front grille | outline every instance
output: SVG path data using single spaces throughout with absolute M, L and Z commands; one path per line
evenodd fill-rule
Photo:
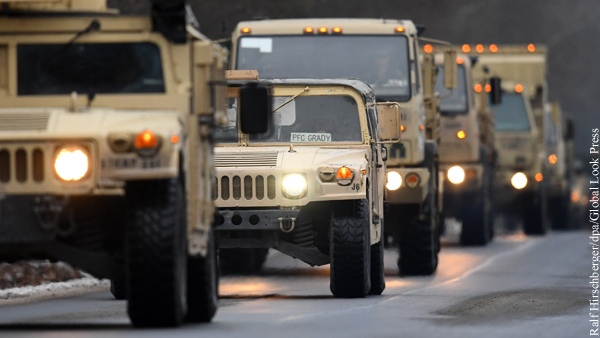
M 50 115 L 47 113 L 9 113 L 7 114 L 0 114 L 0 131 L 27 131 L 46 130 L 48 125 L 49 117 Z
M 263 200 L 266 194 L 268 199 L 272 200 L 276 198 L 276 178 L 272 175 L 268 176 L 266 187 L 264 177 L 260 175 L 254 177 L 249 175 L 244 176 L 243 179 L 239 176 L 236 175 L 232 177 L 226 176 L 220 177 L 215 185 L 215 189 L 217 193 L 216 199 L 220 199 L 226 201 L 232 198 L 235 200 L 239 200 L 243 198 L 246 200 L 253 200 L 251 199 Z
M 214 156 L 215 167 L 260 167 L 277 166 L 279 154 L 278 152 L 259 152 L 249 153 L 216 153 Z
M 35 182 L 42 182 L 44 179 L 44 153 L 42 149 L 38 148 L 26 148 L 8 149 L 0 147 L 0 182 L 4 183 L 8 183 L 12 181 L 23 183 L 33 180 Z

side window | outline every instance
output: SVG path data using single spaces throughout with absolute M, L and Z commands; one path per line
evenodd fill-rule
M 420 81 L 420 67 L 416 66 L 417 64 L 418 66 L 418 46 L 419 48 L 418 43 L 416 38 L 413 39 L 414 45 L 413 43 L 414 57 L 414 61 L 411 62 L 412 68 L 414 70 L 415 74 L 416 87 L 416 91 L 418 94 L 421 90 Z

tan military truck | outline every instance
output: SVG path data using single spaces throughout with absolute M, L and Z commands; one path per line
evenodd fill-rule
M 272 248 L 312 265 L 331 265 L 330 289 L 335 297 L 363 297 L 369 294 L 381 294 L 385 287 L 383 265 L 383 199 L 385 180 L 386 149 L 381 143 L 396 142 L 400 136 L 399 127 L 400 112 L 397 104 L 376 104 L 372 88 L 357 80 L 260 80 L 261 84 L 271 89 L 273 118 L 272 128 L 266 135 L 250 136 L 237 129 L 238 102 L 241 97 L 234 83 L 230 82 L 228 112 L 229 126 L 220 129 L 216 135 L 220 141 L 215 151 L 217 216 L 215 226 L 220 251 L 231 249 L 265 249 Z
M 385 232 L 400 248 L 399 268 L 402 274 L 429 274 L 436 270 L 438 250 L 438 195 L 436 154 L 438 113 L 436 99 L 434 94 L 435 70 L 431 56 L 426 56 L 425 76 L 421 69 L 424 64 L 419 60 L 417 29 L 410 20 L 359 19 L 289 19 L 239 22 L 232 35 L 232 45 L 231 66 L 237 69 L 257 69 L 263 78 L 357 78 L 372 86 L 378 102 L 398 102 L 401 107 L 401 125 L 402 141 L 390 146 L 387 173 L 386 200 L 390 205 Z
M 212 228 L 214 209 L 212 197 L 213 167 L 211 132 L 215 116 L 225 116 L 225 86 L 221 85 L 227 62 L 227 52 L 203 36 L 192 23 L 184 1 L 153 1 L 152 17 L 119 16 L 102 1 L 2 1 L 0 5 L 0 193 L 0 260 L 40 258 L 66 261 L 98 277 L 112 279 L 114 296 L 128 300 L 128 314 L 134 326 L 175 326 L 184 320 L 206 322 L 211 320 L 217 308 L 216 250 Z
M 498 151 L 496 174 L 494 184 L 494 194 L 496 206 L 506 213 L 520 215 L 523 220 L 525 234 L 543 234 L 546 230 L 543 211 L 543 191 L 541 186 L 543 159 L 543 147 L 539 140 L 540 131 L 535 122 L 535 117 L 526 89 L 521 85 L 503 81 L 501 99 L 499 104 L 489 103 L 495 118 L 496 144 Z
M 475 84 L 472 75 L 472 60 L 465 54 L 459 54 L 456 60 L 458 67 L 456 89 L 445 89 L 443 75 L 437 76 L 436 89 L 440 96 L 440 142 L 438 152 L 440 170 L 443 174 L 443 217 L 454 217 L 462 223 L 460 240 L 463 245 L 484 245 L 491 239 L 493 232 L 492 180 L 494 173 L 493 119 L 489 110 L 485 104 L 477 105 L 483 101 L 487 103 L 483 84 Z M 447 48 L 436 46 L 434 50 L 436 64 L 440 69 L 444 68 L 442 51 Z
M 547 158 L 544 128 L 548 123 L 549 113 L 546 109 L 548 90 L 546 78 L 546 47 L 539 45 L 462 45 L 462 49 L 466 54 L 478 56 L 478 61 L 472 71 L 477 82 L 496 77 L 508 84 L 500 87 L 509 89 L 508 102 L 495 106 L 501 113 L 515 121 L 498 122 L 504 117 L 495 114 L 497 135 L 496 142 L 498 154 L 498 165 L 504 168 L 497 171 L 494 193 L 499 210 L 509 214 L 519 210 L 524 220 L 524 231 L 529 234 L 544 234 L 548 228 L 547 213 L 548 192 L 546 184 L 547 178 L 544 172 L 544 158 Z M 506 189 L 507 180 L 512 178 L 527 185 L 522 189 Z M 529 108 L 534 119 L 527 127 L 526 123 L 529 118 Z M 521 102 L 521 97 L 525 94 L 526 103 Z M 503 94 L 500 101 L 504 101 Z M 510 174 L 510 170 L 517 171 Z

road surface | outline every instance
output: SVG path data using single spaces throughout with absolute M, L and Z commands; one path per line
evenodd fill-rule
M 463 248 L 446 241 L 440 255 L 440 265 L 435 276 L 403 278 L 397 277 L 396 252 L 388 250 L 385 258 L 387 287 L 382 296 L 371 296 L 364 299 L 334 299 L 329 292 L 329 267 L 313 268 L 276 252 L 271 252 L 264 273 L 255 277 L 223 277 L 220 284 L 221 306 L 212 324 L 186 325 L 178 329 L 150 330 L 136 330 L 130 326 L 126 313 L 126 302 L 114 300 L 108 291 L 96 292 L 78 296 L 23 304 L 0 305 L 0 337 L 262 337 L 329 337 L 512 337 L 589 337 L 589 312 L 591 261 L 592 253 L 587 232 L 556 232 L 543 237 L 527 237 L 521 234 L 499 236 L 487 247 Z

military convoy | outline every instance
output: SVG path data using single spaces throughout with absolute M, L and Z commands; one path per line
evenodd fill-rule
M 248 21 L 239 23 L 232 35 L 232 53 L 202 35 L 186 1 L 151 0 L 151 16 L 129 17 L 107 8 L 104 0 L 0 0 L 0 261 L 40 258 L 66 261 L 98 277 L 110 279 L 113 296 L 128 300 L 128 313 L 134 327 L 177 326 L 184 321 L 207 322 L 214 316 L 218 301 L 217 248 L 223 272 L 257 273 L 271 248 L 315 266 L 330 264 L 330 289 L 335 297 L 352 298 L 381 294 L 385 288 L 383 253 L 385 244 L 399 246 L 398 268 L 402 275 L 426 275 L 436 271 L 444 218 L 453 217 L 462 222 L 461 244 L 484 245 L 493 237 L 494 209 L 522 215 L 526 234 L 545 234 L 549 215 L 555 228 L 567 228 L 570 201 L 579 202 L 570 193 L 572 160 L 568 157 L 574 132 L 570 122 L 564 130 L 560 105 L 547 103 L 546 50 L 543 46 L 461 46 L 463 54 L 435 39 L 420 52 L 421 28 L 406 20 L 344 19 L 305 19 Z
M 0 258 L 4 261 L 33 258 L 49 258 L 69 262 L 101 278 L 111 278 L 113 295 L 128 300 L 128 315 L 135 326 L 176 326 L 184 320 L 199 322 L 211 321 L 217 306 L 216 247 L 212 227 L 214 211 L 212 197 L 213 167 L 211 130 L 217 118 L 225 119 L 225 86 L 221 85 L 227 65 L 227 51 L 202 35 L 193 24 L 183 1 L 154 2 L 152 17 L 126 17 L 106 8 L 104 1 L 1 1 L 0 54 L 0 192 L 3 196 L 0 229 Z

